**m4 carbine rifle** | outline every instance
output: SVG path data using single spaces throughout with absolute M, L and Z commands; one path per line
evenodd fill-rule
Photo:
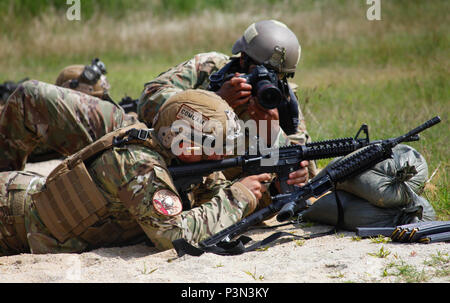
M 349 137 L 308 143 L 304 145 L 293 145 L 284 147 L 268 149 L 262 153 L 256 153 L 256 155 L 246 155 L 213 161 L 204 161 L 192 164 L 170 166 L 168 168 L 176 187 L 184 202 L 184 209 L 188 207 L 187 199 L 186 195 L 192 185 L 201 183 L 203 176 L 206 176 L 216 171 L 221 171 L 230 168 L 240 167 L 245 175 L 256 175 L 264 173 L 275 173 L 280 184 L 281 194 L 287 194 L 296 190 L 295 185 L 289 185 L 285 182 L 289 179 L 289 174 L 299 168 L 299 163 L 304 160 L 314 160 L 344 156 L 365 146 L 382 142 L 381 140 L 373 141 L 369 140 L 368 126 L 364 123 L 357 133 L 354 138 Z M 418 141 L 418 135 L 411 135 L 403 141 Z M 361 133 L 365 134 L 364 138 L 360 138 Z M 276 159 L 276 162 L 271 161 L 270 159 Z
M 344 157 L 327 168 L 325 173 L 309 181 L 306 185 L 288 193 L 282 193 L 272 197 L 272 203 L 268 206 L 252 214 L 238 222 L 208 238 L 198 243 L 200 248 L 193 247 L 183 239 L 179 239 L 172 242 L 180 257 L 186 253 L 197 256 L 205 252 L 213 252 L 219 254 L 238 254 L 248 251 L 243 247 L 243 243 L 239 241 L 229 242 L 235 237 L 245 232 L 248 228 L 261 222 L 277 213 L 277 221 L 282 222 L 287 220 L 300 211 L 306 209 L 306 200 L 312 197 L 318 197 L 327 192 L 334 189 L 335 184 L 339 183 L 368 169 L 374 165 L 392 156 L 392 148 L 400 143 L 408 141 L 412 138 L 417 139 L 417 135 L 424 130 L 440 122 L 440 117 L 436 116 L 418 127 L 399 137 L 373 142 Z

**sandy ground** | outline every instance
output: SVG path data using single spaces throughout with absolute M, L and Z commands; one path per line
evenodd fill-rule
M 104 248 L 80 254 L 56 254 L 40 255 L 24 254 L 4 257 L 0 257 L 0 282 L 72 282 L 127 282 L 156 282 L 229 283 L 301 283 L 306 282 L 327 283 L 356 282 L 360 283 L 413 282 L 449 283 L 450 279 L 449 243 L 421 244 L 407 244 L 391 242 L 378 243 L 372 239 L 356 240 L 354 232 L 340 232 L 332 235 L 301 241 L 289 241 L 280 239 L 267 249 L 236 256 L 220 256 L 212 254 L 204 254 L 199 257 L 185 256 L 178 258 L 174 250 L 159 252 L 155 249 L 144 244 L 117 248 Z M 318 225 L 311 227 L 291 226 L 279 227 L 299 235 L 329 230 L 330 226 Z M 36 171 L 46 175 L 59 161 L 55 160 L 36 164 L 27 164 L 27 170 Z M 254 230 L 249 235 L 256 240 L 271 234 L 275 230 Z M 275 220 L 267 223 L 277 224 Z M 380 256 L 384 252 L 385 257 Z

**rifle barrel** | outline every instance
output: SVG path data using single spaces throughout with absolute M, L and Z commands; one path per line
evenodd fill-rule
M 426 129 L 431 127 L 440 122 L 441 122 L 441 118 L 438 116 L 436 116 L 421 125 L 415 128 L 404 135 L 401 136 L 395 139 L 394 145 L 406 141 L 411 137 L 415 136 Z

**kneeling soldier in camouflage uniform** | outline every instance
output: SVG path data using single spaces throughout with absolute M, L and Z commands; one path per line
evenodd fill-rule
M 110 100 L 108 93 L 109 85 L 104 76 L 89 83 L 85 83 L 82 76 L 86 67 L 78 64 L 64 68 L 56 80 L 57 86 L 34 80 L 30 80 L 21 84 L 10 97 L 0 117 L 0 171 L 23 170 L 28 157 L 32 152 L 42 154 L 50 150 L 55 150 L 59 155 L 67 156 L 72 154 L 106 134 L 114 130 L 137 122 L 136 117 L 125 113 L 120 107 Z
M 252 96 L 252 85 L 237 75 L 250 73 L 255 66 L 261 64 L 276 71 L 280 80 L 294 75 L 301 55 L 301 47 L 296 35 L 284 24 L 275 20 L 263 20 L 250 25 L 232 47 L 232 53 L 237 56 L 232 57 L 216 52 L 201 53 L 161 74 L 156 78 L 146 83 L 137 107 L 139 120 L 150 126 L 159 109 L 169 97 L 178 92 L 188 89 L 207 89 L 211 83 L 210 76 L 228 64 L 232 63 L 227 73 L 236 75 L 224 83 L 216 93 L 229 103 L 241 120 L 246 121 L 250 119 L 257 120 L 279 120 L 277 109 L 266 110 L 259 105 L 256 96 Z M 297 132 L 288 137 L 282 131 L 278 136 L 278 145 L 286 145 L 290 142 L 297 144 L 304 144 L 311 141 L 310 137 L 307 131 L 304 117 L 299 106 L 299 121 Z M 315 161 L 305 162 L 309 170 L 303 169 L 304 165 L 294 174 L 300 179 L 308 172 L 311 179 L 317 172 Z
M 0 172 L 0 254 L 81 252 L 100 247 L 126 245 L 145 235 L 161 250 L 172 248 L 171 241 L 182 237 L 193 243 L 200 241 L 234 223 L 252 212 L 258 204 L 258 199 L 266 189 L 261 183 L 271 178 L 268 174 L 246 177 L 235 183 L 225 181 L 208 185 L 211 196 L 210 200 L 202 203 L 185 203 L 180 197 L 167 170 L 167 165 L 182 160 L 187 162 L 221 158 L 217 155 L 203 152 L 201 156 L 191 154 L 192 141 L 183 141 L 179 146 L 183 153 L 176 157 L 170 148 L 176 137 L 170 127 L 175 120 L 195 127 L 192 115 L 182 114 L 181 109 L 186 108 L 206 121 L 218 121 L 223 130 L 223 141 L 233 140 L 242 134 L 235 120 L 234 113 L 227 103 L 213 93 L 200 90 L 188 90 L 172 97 L 164 105 L 152 129 L 147 129 L 145 124 L 139 123 L 111 132 L 63 161 L 47 178 L 25 172 Z M 220 138 L 214 128 L 202 128 L 201 134 L 214 138 Z M 66 92 L 57 90 L 61 94 Z

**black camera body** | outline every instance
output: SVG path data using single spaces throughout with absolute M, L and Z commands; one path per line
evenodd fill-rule
M 280 81 L 276 72 L 262 65 L 256 65 L 252 72 L 239 76 L 245 79 L 247 83 L 251 84 L 252 88 L 252 95 L 257 97 L 259 105 L 266 109 L 278 108 L 280 126 L 287 135 L 296 134 L 299 123 L 299 114 L 298 101 L 294 93 L 289 86 L 285 78 Z M 231 79 L 234 75 L 235 70 L 238 63 L 236 60 L 232 60 L 221 69 L 209 76 L 210 83 L 207 90 L 216 91 L 220 89 L 223 83 Z
M 107 73 L 105 64 L 97 58 L 94 58 L 90 66 L 85 66 L 84 70 L 80 76 L 80 80 L 85 83 L 92 85 L 94 85 L 99 80 L 102 75 Z
M 252 71 L 251 73 L 242 75 L 241 74 L 240 78 L 244 78 L 246 82 L 252 85 L 252 95 L 258 97 L 258 103 L 263 107 L 267 109 L 272 109 L 277 108 L 283 99 L 283 94 L 278 87 L 278 77 L 276 73 L 268 70 L 265 66 L 261 65 L 257 65 Z

